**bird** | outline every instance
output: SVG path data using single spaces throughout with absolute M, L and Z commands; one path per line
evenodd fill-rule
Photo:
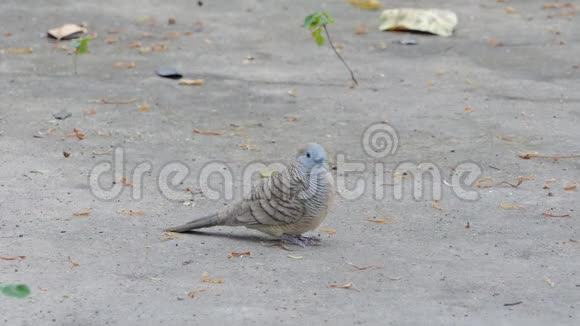
M 241 226 L 260 231 L 276 238 L 280 238 L 284 242 L 304 247 L 320 241 L 317 237 L 304 237 L 303 233 L 316 229 L 326 217 L 332 204 L 335 193 L 335 184 L 327 160 L 327 153 L 322 145 L 315 143 L 309 143 L 299 149 L 293 162 L 283 171 L 272 175 L 254 186 L 248 195 L 228 209 L 203 217 L 194 220 L 182 225 L 168 228 L 164 231 L 179 233 L 216 226 Z

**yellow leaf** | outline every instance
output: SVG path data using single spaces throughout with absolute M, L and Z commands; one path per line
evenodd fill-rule
M 230 252 L 227 257 L 229 258 L 242 257 L 251 257 L 251 252 L 247 251 L 249 252 Z
M 380 224 L 384 224 L 386 220 L 384 219 L 368 218 L 367 220 L 371 222 L 380 223 Z
M 193 129 L 193 133 L 194 133 L 207 136 L 222 136 L 223 134 L 222 132 L 210 131 L 195 129 Z
M 77 212 L 73 213 L 73 216 L 89 216 L 91 213 L 91 209 L 87 209 L 86 211 L 81 212 Z
M 523 209 L 526 207 L 519 205 L 513 205 L 504 203 L 500 203 L 500 208 L 505 209 Z
M 33 52 L 32 49 L 33 48 L 11 48 L 4 50 L 0 50 L 0 53 L 13 54 L 29 54 Z
M 201 280 L 206 283 L 216 284 L 220 284 L 224 283 L 224 280 L 222 279 L 211 279 L 208 272 L 204 272 L 201 277 Z
M 135 62 L 117 62 L 113 64 L 113 67 L 118 68 L 122 68 L 131 69 L 136 67 L 136 66 Z
M 375 10 L 379 9 L 383 7 L 383 4 L 377 0 L 346 0 L 351 4 L 364 9 Z
M 432 205 L 433 208 L 440 210 L 442 210 L 442 209 L 438 200 L 434 200 L 433 204 Z
M 149 111 L 150 107 L 148 104 L 143 104 L 138 106 L 138 110 L 141 112 L 145 112 Z
M 335 229 L 327 228 L 319 228 L 319 231 L 327 233 L 327 234 L 332 235 L 336 234 L 336 230 Z
M 202 293 L 208 291 L 203 289 L 201 290 L 195 290 L 188 293 L 188 297 L 190 298 L 194 298 L 197 294 Z
M 564 186 L 564 190 L 569 191 L 575 191 L 577 188 L 577 184 L 575 181 L 574 183 L 568 184 Z
M 182 79 L 179 81 L 179 85 L 192 86 L 199 86 L 204 85 L 205 81 L 202 79 L 197 79 L 193 80 L 189 79 Z

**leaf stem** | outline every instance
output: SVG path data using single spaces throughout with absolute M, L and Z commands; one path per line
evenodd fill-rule
M 357 80 L 354 75 L 354 73 L 343 58 L 339 53 L 335 47 L 334 43 L 333 43 L 329 33 L 327 29 L 326 24 L 322 24 L 322 26 L 324 30 L 327 37 L 329 43 L 337 57 L 339 58 L 350 73 L 352 81 L 354 82 L 355 86 L 359 85 L 358 81 Z
M 78 55 L 75 51 L 75 54 L 73 58 L 74 72 L 75 75 L 77 75 L 77 59 Z

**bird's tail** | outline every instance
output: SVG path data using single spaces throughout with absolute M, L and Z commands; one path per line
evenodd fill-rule
M 213 226 L 222 225 L 218 214 L 213 214 L 211 215 L 194 220 L 180 226 L 172 227 L 165 230 L 165 231 L 170 232 L 177 232 L 177 233 L 190 231 L 196 229 L 209 227 Z

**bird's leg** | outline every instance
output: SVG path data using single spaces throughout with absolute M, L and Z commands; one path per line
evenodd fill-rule
M 321 241 L 320 238 L 313 236 L 309 236 L 299 235 L 298 238 L 304 242 L 307 244 L 305 245 L 313 245 L 318 243 Z
M 292 244 L 304 248 L 306 245 L 301 239 L 296 236 L 291 235 L 287 234 L 284 234 L 281 239 L 282 244 L 283 243 Z
M 315 237 L 309 237 L 300 235 L 294 236 L 295 235 L 284 234 L 282 238 L 281 239 L 282 242 L 299 246 L 303 248 L 307 246 L 309 246 L 317 244 L 321 240 Z

